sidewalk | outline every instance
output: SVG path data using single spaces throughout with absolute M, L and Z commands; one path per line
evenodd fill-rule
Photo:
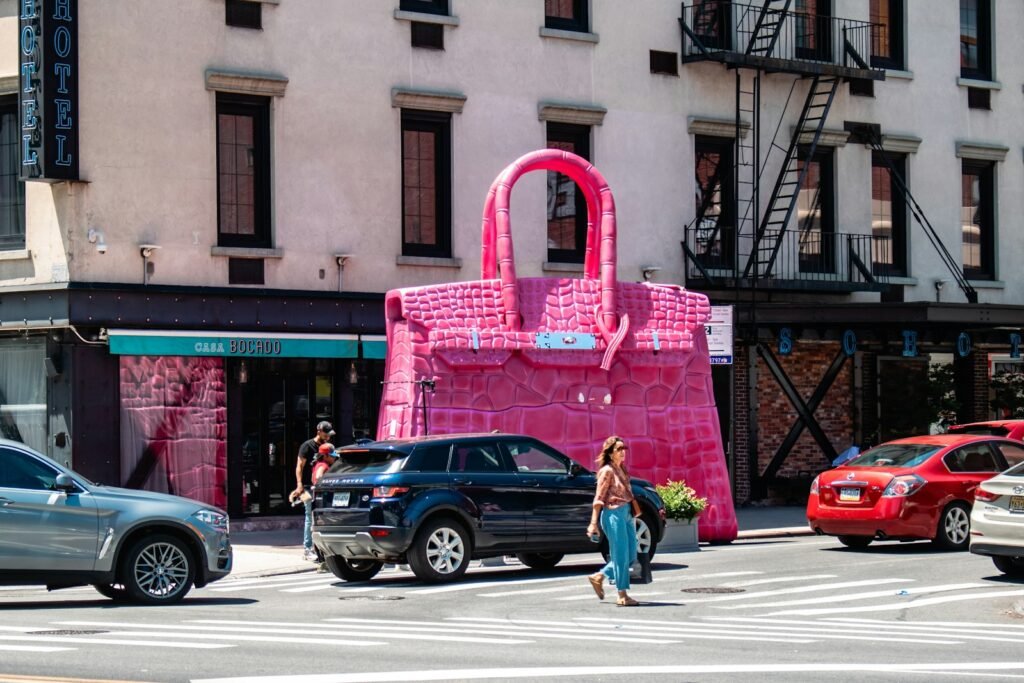
M 259 520 L 243 520 L 238 523 L 232 523 L 232 543 L 234 547 L 234 565 L 231 578 L 249 578 L 315 571 L 316 566 L 302 559 L 302 516 Z M 804 506 L 778 506 L 752 507 L 736 509 L 739 531 L 738 540 L 789 537 L 813 534 L 807 524 Z

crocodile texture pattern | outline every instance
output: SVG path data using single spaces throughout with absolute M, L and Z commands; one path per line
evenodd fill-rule
M 682 479 L 710 501 L 698 524 L 701 541 L 727 541 L 736 538 L 737 528 L 712 388 L 710 364 L 704 325 L 711 313 L 707 297 L 670 284 L 608 282 L 605 256 L 614 259 L 614 244 L 602 243 L 601 278 L 523 278 L 510 281 L 502 264 L 502 278 L 391 290 L 385 300 L 388 349 L 377 437 L 381 439 L 433 434 L 501 431 L 534 435 L 590 468 L 604 438 L 614 433 L 626 439 L 630 447 L 627 465 L 634 476 L 658 483 Z M 490 232 L 507 199 L 507 191 L 485 209 L 483 257 L 487 274 L 486 260 L 499 252 L 503 220 L 497 220 L 498 246 Z M 593 349 L 538 348 L 536 334 L 551 332 L 593 336 Z M 547 150 L 529 155 L 502 174 L 546 168 L 543 157 L 557 154 L 563 163 L 578 164 L 569 153 Z M 587 194 L 602 197 L 602 210 L 610 204 L 607 187 Z M 512 325 L 509 304 L 518 308 Z M 614 304 L 611 318 L 605 307 Z

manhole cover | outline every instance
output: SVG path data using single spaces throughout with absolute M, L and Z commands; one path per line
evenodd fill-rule
M 725 587 L 695 587 L 691 588 L 684 588 L 680 592 L 707 594 L 723 594 L 740 593 L 745 592 L 744 589 Z
M 389 601 L 402 600 L 405 598 L 401 596 L 342 596 L 337 599 L 347 601 Z
M 95 635 L 108 633 L 107 631 L 101 630 L 83 630 L 67 629 L 65 630 L 57 630 L 31 631 L 26 634 L 28 635 L 55 636 Z

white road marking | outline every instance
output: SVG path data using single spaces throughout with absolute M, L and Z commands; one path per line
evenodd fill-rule
M 258 584 L 234 585 L 218 585 L 208 589 L 212 592 L 233 592 L 248 591 L 254 589 L 266 589 L 287 588 L 299 586 L 318 585 L 328 585 L 341 581 L 332 575 L 330 578 L 326 577 L 314 578 L 308 575 L 301 581 L 294 580 L 285 582 L 278 581 Z
M 85 643 L 96 644 L 121 645 L 145 645 L 151 647 L 181 648 L 194 649 L 217 649 L 235 647 L 229 644 L 199 643 L 192 642 L 182 643 L 167 643 L 158 641 L 144 642 L 102 637 L 62 636 L 16 635 L 0 635 L 0 640 L 4 641 L 57 643 L 67 645 L 72 644 L 76 645 Z
M 810 631 L 814 633 L 820 633 L 824 627 L 835 633 L 859 633 L 864 632 L 882 635 L 887 642 L 891 639 L 889 634 L 945 637 L 961 640 L 981 640 L 1018 643 L 1020 639 L 1012 634 L 998 633 L 988 633 L 982 630 L 971 630 L 968 623 L 959 628 L 949 628 L 941 629 L 915 626 L 909 623 L 905 624 L 886 622 L 868 625 L 816 620 L 792 620 L 768 618 L 706 617 L 710 621 L 756 624 L 760 630 L 779 630 Z
M 983 629 L 988 628 L 1003 630 L 1009 629 L 1024 630 L 1024 624 L 989 623 L 977 622 L 919 621 L 905 624 L 916 628 L 949 627 L 960 628 L 967 627 Z M 860 618 L 829 618 L 822 621 L 829 622 L 843 622 L 860 623 L 874 625 L 884 625 L 903 626 L 887 620 Z
M 575 578 L 562 576 L 561 577 L 539 578 L 512 580 L 478 581 L 452 584 L 439 587 L 425 588 L 407 591 L 410 594 L 422 595 L 443 593 L 481 588 L 499 588 L 511 585 L 518 585 L 538 583 L 548 583 L 558 581 L 564 581 Z M 586 577 L 578 577 L 580 581 Z
M 732 610 L 758 608 L 774 607 L 844 602 L 881 597 L 890 597 L 895 595 L 893 589 L 872 591 L 834 596 L 826 596 L 811 598 L 726 606 L 717 606 L 716 609 Z M 907 595 L 916 595 L 990 586 L 990 584 L 972 583 L 962 583 L 904 589 Z
M 717 578 L 752 575 L 760 575 L 764 573 L 760 571 L 733 571 L 729 572 L 720 572 L 688 577 L 694 579 Z
M 532 589 L 513 591 L 507 591 L 492 593 L 482 593 L 476 595 L 479 597 L 498 597 L 513 596 L 535 594 L 553 593 L 571 590 L 580 590 L 582 587 L 575 582 L 571 585 L 562 586 L 550 588 Z
M 813 575 L 786 577 L 769 579 L 762 579 L 747 581 L 722 583 L 723 586 L 739 588 L 740 587 L 747 587 L 775 583 L 781 583 L 814 580 L 836 578 L 836 575 L 828 574 L 820 574 L 818 575 Z
M 844 663 L 803 663 L 783 664 L 757 663 L 697 665 L 661 665 L 538 667 L 394 671 L 382 672 L 377 670 L 356 673 L 284 675 L 255 677 L 251 676 L 213 679 L 193 679 L 193 683 L 320 683 L 385 683 L 393 681 L 425 681 L 511 679 L 516 678 L 537 679 L 574 676 L 582 678 L 657 675 L 746 674 L 756 678 L 768 674 L 795 673 L 890 673 L 897 672 L 920 673 L 941 673 L 994 671 L 999 672 L 1024 670 L 1024 663 L 1017 661 L 1004 662 Z
M 17 645 L 4 645 L 0 644 L 0 651 L 33 652 L 47 653 L 65 651 L 71 651 L 77 648 L 61 647 Z
M 1008 591 L 992 591 L 959 595 L 929 598 L 912 601 L 901 601 L 885 604 L 854 607 L 826 608 L 781 611 L 769 613 L 763 616 L 792 615 L 808 616 L 841 613 L 845 614 L 909 609 L 966 600 L 978 600 L 988 598 L 1013 597 L 1024 595 L 1024 590 L 1012 590 Z
M 721 595 L 709 598 L 701 598 L 687 599 L 687 604 L 707 603 L 728 601 L 745 600 L 753 598 L 768 597 L 778 595 L 795 594 L 857 587 L 862 586 L 872 586 L 885 584 L 914 582 L 914 579 L 890 578 L 892 579 L 876 579 L 820 584 L 795 588 L 772 590 L 738 594 Z
M 330 582 L 332 583 L 310 585 L 296 588 L 282 589 L 280 593 L 302 593 L 323 590 L 329 588 L 334 588 L 346 593 L 361 593 L 384 590 L 385 586 L 368 586 L 347 588 L 343 586 L 335 585 L 338 582 Z

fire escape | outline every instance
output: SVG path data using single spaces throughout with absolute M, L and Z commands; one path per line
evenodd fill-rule
M 705 289 L 791 289 L 840 292 L 884 290 L 886 285 L 872 267 L 875 256 L 889 245 L 868 234 L 842 234 L 825 228 L 814 218 L 820 215 L 822 197 L 814 183 L 807 182 L 835 97 L 844 80 L 883 80 L 884 70 L 870 68 L 863 55 L 870 55 L 871 27 L 870 23 L 794 11 L 794 0 L 766 0 L 759 6 L 716 0 L 704 0 L 682 5 L 682 62 L 718 62 L 735 71 L 735 138 L 732 185 L 735 207 L 734 226 L 706 218 L 706 206 L 698 208 L 698 216 L 687 228 L 683 246 L 687 261 L 688 283 Z M 769 144 L 762 147 L 762 78 L 771 72 L 797 76 Z M 782 127 L 794 97 L 804 100 L 795 126 L 789 132 Z M 771 188 L 769 196 L 762 197 L 762 186 Z

